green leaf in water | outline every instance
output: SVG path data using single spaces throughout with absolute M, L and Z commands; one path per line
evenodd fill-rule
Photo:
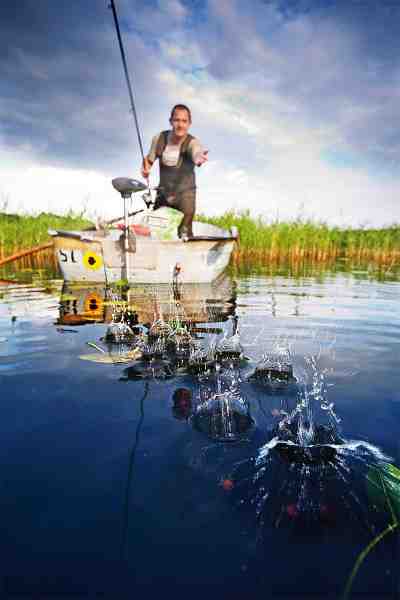
M 388 526 L 376 536 L 371 541 L 360 553 L 357 558 L 346 584 L 343 596 L 343 600 L 349 600 L 351 596 L 352 586 L 362 564 L 370 553 L 387 535 L 391 534 L 397 530 L 399 525 L 400 505 L 400 470 L 392 464 L 386 464 L 379 467 L 371 467 L 367 475 L 367 491 L 370 499 L 376 508 L 388 513 L 390 520 Z
M 386 464 L 380 467 L 371 467 L 367 475 L 367 492 L 370 500 L 378 509 L 391 515 L 393 520 L 400 519 L 400 470 L 394 465 L 390 464 Z M 393 510 L 397 515 L 391 514 Z
M 82 360 L 92 362 L 99 364 L 124 364 L 129 363 L 141 357 L 141 352 L 137 347 L 133 350 L 122 354 L 102 354 L 100 353 L 81 355 L 78 357 Z

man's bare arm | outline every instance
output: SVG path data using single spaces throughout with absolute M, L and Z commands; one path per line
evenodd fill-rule
M 153 137 L 150 149 L 147 155 L 144 159 L 142 163 L 141 173 L 144 178 L 148 179 L 151 169 L 151 168 L 154 163 L 156 159 L 156 150 L 159 138 L 159 134 Z
M 148 178 L 150 173 L 153 162 L 148 159 L 150 158 L 146 157 L 143 160 L 141 172 L 142 176 L 146 179 Z

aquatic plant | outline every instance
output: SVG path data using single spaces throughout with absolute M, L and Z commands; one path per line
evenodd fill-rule
M 400 514 L 400 470 L 392 464 L 384 464 L 380 466 L 372 466 L 367 476 L 369 494 L 373 499 L 375 505 L 382 505 L 382 500 L 384 504 L 382 508 L 388 512 L 390 516 L 390 520 L 389 524 L 383 531 L 373 538 L 358 556 L 346 584 L 343 599 L 349 600 L 353 583 L 362 564 L 373 549 L 388 535 L 396 530 L 399 525 L 398 515 Z

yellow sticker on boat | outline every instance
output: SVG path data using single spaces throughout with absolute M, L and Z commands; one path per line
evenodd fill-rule
M 83 262 L 86 268 L 93 270 L 97 270 L 103 266 L 103 261 L 101 256 L 92 251 L 87 251 L 83 256 Z

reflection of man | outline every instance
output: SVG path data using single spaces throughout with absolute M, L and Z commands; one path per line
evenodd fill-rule
M 187 420 L 190 418 L 192 411 L 192 393 L 190 389 L 186 388 L 179 388 L 175 390 L 172 398 L 173 402 L 172 413 L 175 418 L 179 420 Z

